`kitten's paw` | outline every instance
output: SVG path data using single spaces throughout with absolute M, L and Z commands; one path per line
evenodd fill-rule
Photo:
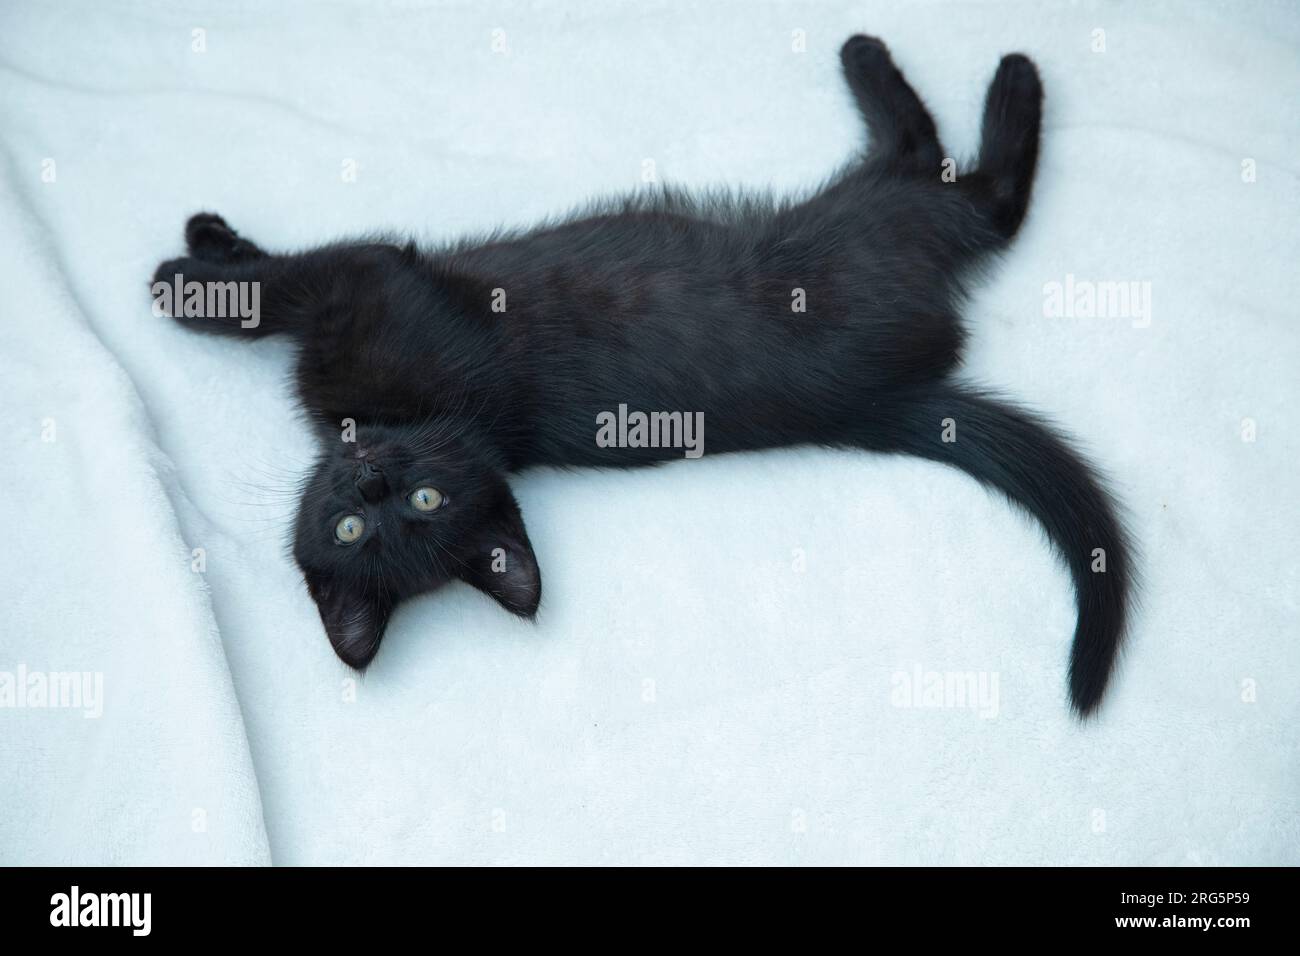
M 847 73 L 851 76 L 862 76 L 872 74 L 886 67 L 892 67 L 892 60 L 887 46 L 878 38 L 861 34 L 857 34 L 849 38 L 843 45 L 840 52 L 841 61 Z
M 186 244 L 192 255 L 203 257 L 206 252 L 217 256 L 228 251 L 233 245 L 237 236 L 221 216 L 207 212 L 196 214 L 190 217 L 185 226 L 185 236 Z
M 173 298 L 173 293 L 177 276 L 181 276 L 180 283 L 184 283 L 187 273 L 191 273 L 198 261 L 189 257 L 181 257 L 164 261 L 157 267 L 150 281 L 150 291 L 154 299 L 154 311 L 156 315 L 168 315 L 177 318 L 177 310 Z
M 194 215 L 186 223 L 185 234 L 187 247 L 192 255 L 198 258 L 216 262 L 240 261 L 259 257 L 263 253 L 254 244 L 241 238 L 219 215 L 205 212 Z
M 193 264 L 194 260 L 188 257 L 181 257 L 163 261 L 156 269 L 151 280 L 151 286 L 159 283 L 172 284 L 176 275 L 184 276 L 186 272 Z
M 1033 61 L 1023 54 L 1013 53 L 1004 56 L 1000 62 L 991 87 L 1008 101 L 1019 100 L 1035 104 L 1042 101 L 1043 89 L 1037 68 Z

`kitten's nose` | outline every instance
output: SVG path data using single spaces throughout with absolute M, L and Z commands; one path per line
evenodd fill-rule
M 355 479 L 355 483 L 365 501 L 373 503 L 382 499 L 388 491 L 388 485 L 386 479 L 381 470 L 368 461 L 363 460 L 358 467 Z

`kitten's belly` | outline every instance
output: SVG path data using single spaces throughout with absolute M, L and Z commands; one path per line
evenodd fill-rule
M 516 357 L 532 366 L 536 405 L 530 463 L 625 466 L 732 451 L 811 443 L 836 443 L 880 389 L 895 380 L 908 352 L 890 334 L 891 329 L 920 329 L 915 321 L 875 315 L 879 302 L 849 292 L 822 271 L 810 270 L 805 279 L 807 308 L 796 311 L 788 282 L 767 279 L 711 285 L 676 269 L 643 275 L 642 295 L 610 294 L 598 308 L 582 307 L 589 297 L 551 303 L 553 308 L 517 319 L 524 330 Z M 629 281 L 609 285 L 621 290 L 633 284 Z
M 533 453 L 528 463 L 626 467 L 678 459 L 696 459 L 708 454 L 820 442 L 832 443 L 869 399 L 870 389 L 864 376 L 846 382 L 836 368 L 809 363 L 806 356 L 773 366 L 771 362 L 756 362 L 754 356 L 717 356 L 707 363 L 659 364 L 650 369 L 628 369 L 624 374 L 585 380 L 578 387 L 553 389 L 542 405 L 547 409 L 531 423 Z M 653 357 L 636 356 L 632 363 L 653 363 Z

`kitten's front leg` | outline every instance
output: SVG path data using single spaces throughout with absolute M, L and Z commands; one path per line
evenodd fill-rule
M 187 327 L 200 332 L 255 337 L 284 332 L 297 333 L 310 326 L 311 319 L 353 279 L 358 267 L 387 247 L 368 245 L 337 245 L 292 255 L 272 255 L 237 234 L 220 216 L 202 212 L 190 218 L 185 228 L 186 242 L 190 255 L 165 261 L 155 270 L 152 287 L 156 313 L 169 315 Z
M 187 221 L 185 232 L 186 244 L 192 256 L 212 262 L 243 262 L 266 257 L 267 253 L 250 241 L 239 236 L 220 215 L 212 213 L 198 213 Z

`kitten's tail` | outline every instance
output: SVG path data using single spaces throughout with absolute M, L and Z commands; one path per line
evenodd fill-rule
M 1075 587 L 1078 615 L 1069 671 L 1070 700 L 1080 717 L 1087 717 L 1099 706 L 1127 624 L 1131 580 L 1130 553 L 1126 534 L 1108 493 L 1081 456 L 1043 420 L 1023 409 L 965 387 L 945 382 L 922 393 L 884 399 L 871 405 L 868 422 L 857 427 L 857 443 L 875 450 L 903 452 L 956 466 L 1025 508 L 1040 522 L 1069 567 Z

